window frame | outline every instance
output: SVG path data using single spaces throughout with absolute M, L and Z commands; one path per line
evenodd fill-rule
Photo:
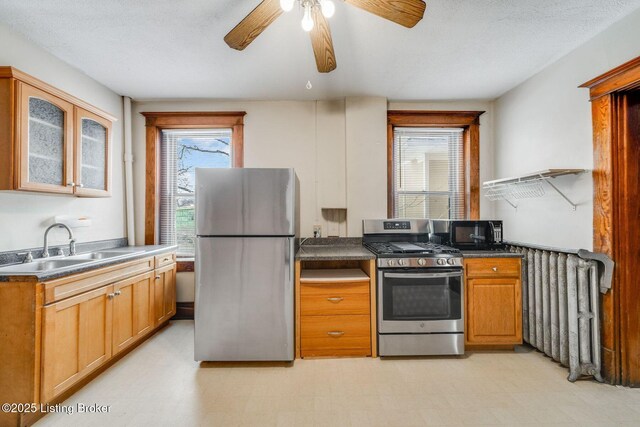
M 464 194 L 465 192 L 464 202 L 465 218 L 472 219 L 479 219 L 480 211 L 479 145 L 480 141 L 479 129 L 480 123 L 479 118 L 485 111 L 444 111 L 410 110 L 388 110 L 387 115 L 387 217 L 392 219 L 395 208 L 393 159 L 394 127 L 452 128 L 463 128 L 463 136 Z
M 244 167 L 244 117 L 247 112 L 239 111 L 229 111 L 227 112 L 144 112 L 140 113 L 145 117 L 146 135 L 146 169 L 145 192 L 145 245 L 159 245 L 160 181 L 160 147 L 163 129 L 204 129 L 227 128 L 232 129 L 232 168 Z M 178 262 L 178 271 L 193 271 L 193 261 L 187 260 Z

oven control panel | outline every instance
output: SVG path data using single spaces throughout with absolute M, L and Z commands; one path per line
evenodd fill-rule
M 385 231 L 386 230 L 410 230 L 411 228 L 411 222 L 409 221 L 385 221 L 383 225 Z
M 463 267 L 462 258 L 458 257 L 428 257 L 424 258 L 377 258 L 377 266 L 380 268 L 430 268 L 437 267 L 435 268 L 452 267 Z

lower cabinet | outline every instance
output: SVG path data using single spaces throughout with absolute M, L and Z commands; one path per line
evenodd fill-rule
M 299 324 L 300 330 L 300 353 L 302 357 L 368 356 L 372 356 L 371 309 L 370 278 L 361 270 L 351 269 L 337 270 L 303 270 L 299 286 L 300 316 Z
M 153 284 L 154 290 L 154 321 L 156 325 L 161 323 L 171 318 L 176 312 L 176 263 L 156 270 Z
M 116 354 L 136 341 L 154 328 L 154 315 L 153 311 L 154 291 L 152 284 L 154 273 L 150 272 L 113 284 L 113 354 Z
M 54 399 L 120 352 L 140 340 L 154 330 L 156 326 L 170 319 L 175 312 L 175 289 L 176 263 L 141 274 L 44 306 L 42 322 L 42 359 L 41 402 L 48 402 Z
M 465 344 L 473 347 L 492 346 L 510 346 L 522 343 L 522 306 L 521 283 L 521 260 L 517 258 L 480 258 L 476 259 L 465 259 L 465 274 L 466 278 L 465 289 L 466 302 L 465 323 Z
M 108 286 L 44 307 L 43 312 L 43 361 L 42 391 L 41 402 L 47 402 L 57 396 L 110 358 L 112 353 L 112 343 L 111 339 L 112 323 L 111 296 L 113 292 L 113 286 Z

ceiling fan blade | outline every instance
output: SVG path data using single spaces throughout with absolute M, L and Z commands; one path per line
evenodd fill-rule
M 371 13 L 409 28 L 413 27 L 423 18 L 426 7 L 426 3 L 422 0 L 345 0 L 345 2 L 367 11 Z
M 238 50 L 243 50 L 257 37 L 278 17 L 283 13 L 278 0 L 264 0 L 254 9 L 238 24 L 224 37 L 225 42 L 232 48 Z
M 327 73 L 332 71 L 337 67 L 330 28 L 326 19 L 318 7 L 313 7 L 313 14 L 314 26 L 310 33 L 311 41 L 316 61 L 318 71 L 322 73 Z

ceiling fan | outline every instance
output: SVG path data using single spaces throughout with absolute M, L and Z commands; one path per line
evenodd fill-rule
M 332 16 L 335 8 L 331 0 L 264 0 L 225 36 L 224 40 L 232 49 L 243 50 L 277 18 L 284 12 L 292 9 L 296 1 L 300 4 L 304 11 L 302 22 L 303 30 L 309 31 L 318 71 L 322 73 L 329 73 L 337 67 L 329 23 L 326 18 Z M 423 17 L 426 6 L 424 0 L 344 0 L 345 2 L 386 19 L 409 28 L 413 28 Z

